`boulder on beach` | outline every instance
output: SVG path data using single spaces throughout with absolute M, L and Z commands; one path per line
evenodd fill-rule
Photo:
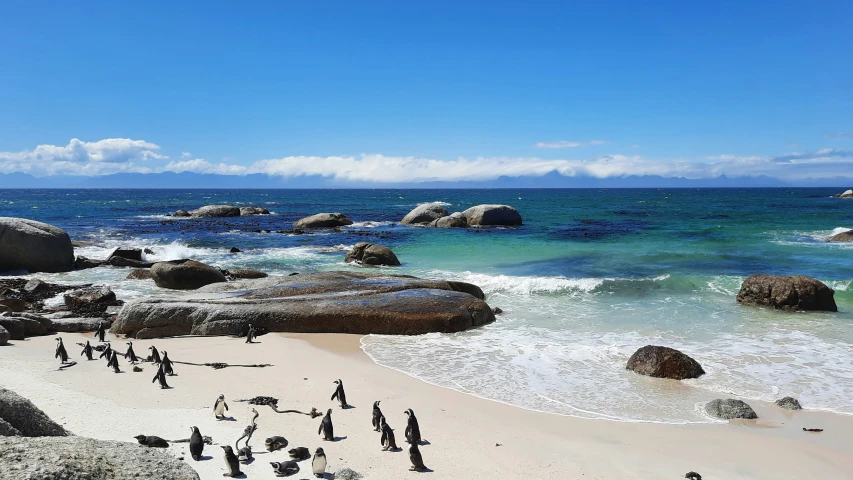
M 187 290 L 193 290 L 212 283 L 221 282 L 226 282 L 227 280 L 220 270 L 205 264 L 193 260 L 189 260 L 181 263 L 161 262 L 153 265 L 150 270 L 151 276 L 157 286 L 170 289 Z
M 149 280 L 153 278 L 150 268 L 139 268 L 132 271 L 125 279 L 140 280 Z
M 235 206 L 225 205 L 208 205 L 189 212 L 192 217 L 199 218 L 230 217 L 237 217 L 241 215 L 240 208 Z
M 93 317 L 88 318 L 82 317 L 72 317 L 70 318 L 58 318 L 52 319 L 52 329 L 56 332 L 67 333 L 88 332 L 97 330 L 99 324 L 103 324 L 104 328 L 109 328 L 113 322 L 109 319 Z
M 353 224 L 352 220 L 342 213 L 319 213 L 301 219 L 296 221 L 293 225 L 295 229 L 329 228 L 351 225 Z
M 26 337 L 47 335 L 51 325 L 50 320 L 39 316 L 26 313 L 15 313 L 7 312 L 0 315 L 0 326 L 3 326 L 8 332 L 12 340 L 24 340 Z
M 345 257 L 345 263 L 355 263 L 374 266 L 400 266 L 401 264 L 394 252 L 385 246 L 364 242 L 358 242 Z
M 0 418 L 13 427 L 25 437 L 53 437 L 70 435 L 65 429 L 53 421 L 42 411 L 27 399 L 8 389 L 0 387 Z M 23 478 L 21 477 L 6 477 L 0 474 L 0 478 Z
M 192 215 L 189 211 L 181 209 L 176 211 L 173 215 L 175 217 L 191 217 Z
M 235 280 L 240 279 L 256 279 L 269 277 L 267 273 L 258 270 L 252 269 L 244 268 L 242 269 L 234 269 L 223 271 L 223 274 L 229 279 Z
M 626 368 L 640 374 L 658 378 L 665 378 L 679 380 L 697 378 L 705 373 L 700 364 L 689 356 L 675 349 L 661 346 L 654 346 L 648 345 L 637 350 L 628 360 Z
M 260 207 L 240 207 L 240 216 L 265 215 L 269 215 L 270 213 L 268 209 Z
M 714 417 L 727 420 L 734 419 L 755 419 L 759 417 L 750 406 L 741 400 L 731 399 L 714 399 L 705 406 L 706 413 Z
M 25 270 L 32 273 L 37 272 L 43 272 L 54 273 L 71 271 L 74 263 L 74 252 L 69 235 L 63 229 L 44 223 L 27 219 L 8 217 L 0 217 L 0 272 L 6 271 Z
M 105 311 L 107 306 L 115 305 L 117 301 L 116 295 L 109 286 L 104 285 L 102 286 L 93 286 L 69 291 L 63 294 L 64 303 L 70 310 L 86 310 Z
M 516 209 L 507 205 L 499 205 L 485 204 L 472 207 L 462 212 L 466 219 L 469 226 L 513 226 L 522 225 L 522 217 Z
M 199 480 L 199 476 L 189 464 L 160 449 L 147 448 L 134 443 L 98 440 L 75 436 L 42 438 L 8 437 L 3 440 L 3 447 L 0 451 L 0 478 L 9 479 L 104 480 L 125 479 Z
M 199 290 L 193 298 L 185 299 L 166 298 L 157 299 L 147 298 L 129 302 L 121 310 L 111 328 L 111 332 L 141 339 L 182 335 L 228 335 L 240 332 L 250 324 L 275 332 L 380 334 L 416 335 L 432 332 L 458 332 L 495 321 L 493 311 L 483 300 L 483 293 L 478 287 L 462 282 L 427 280 L 409 276 L 391 275 L 373 272 L 339 272 L 315 273 L 213 284 Z M 222 292 L 239 293 L 233 296 L 223 297 Z
M 826 311 L 837 312 L 837 306 L 834 299 L 834 290 L 814 278 L 803 276 L 779 276 L 756 274 L 748 277 L 743 283 L 737 297 L 738 304 L 769 307 L 776 309 L 793 311 L 797 310 L 806 311 Z
M 99 267 L 103 265 L 106 262 L 102 260 L 96 260 L 90 259 L 84 256 L 79 256 L 75 259 L 74 266 L 75 270 L 80 270 Z
M 30 306 L 30 304 L 24 300 L 16 298 L 0 298 L 0 306 L 5 307 L 8 311 L 13 312 L 21 312 L 27 310 Z
M 466 228 L 468 225 L 467 219 L 461 213 L 456 214 L 445 216 L 435 220 L 429 224 L 430 227 L 441 228 Z
M 838 243 L 845 242 L 853 242 L 853 230 L 849 230 L 847 231 L 841 232 L 832 236 L 827 239 L 828 242 Z
M 781 408 L 788 410 L 801 410 L 802 406 L 796 398 L 787 396 L 776 401 L 775 404 Z
M 9 340 L 11 339 L 10 333 L 1 325 L 0 326 L 0 346 L 7 345 Z
M 448 211 L 440 203 L 426 203 L 418 206 L 407 214 L 401 221 L 402 224 L 411 225 L 415 225 L 420 224 L 425 225 L 448 215 Z

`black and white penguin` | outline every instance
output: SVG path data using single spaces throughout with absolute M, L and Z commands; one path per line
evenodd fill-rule
M 87 360 L 93 360 L 92 352 L 93 350 L 91 346 L 89 341 L 87 340 L 82 352 L 81 351 L 81 356 L 85 355 L 87 358 Z
M 99 357 L 100 358 L 106 358 L 108 365 L 111 358 L 112 352 L 111 344 L 107 341 L 104 349 L 101 353 Z
M 160 355 L 157 349 L 153 345 L 149 347 L 149 350 L 151 350 L 150 361 L 155 364 L 157 364 L 161 363 L 161 360 Z
M 332 419 L 331 420 L 332 409 L 328 409 L 326 414 L 322 420 L 319 428 L 317 433 L 323 435 L 324 440 L 329 441 L 334 441 L 334 437 Z
M 270 462 L 274 472 L 278 476 L 288 476 L 296 474 L 300 471 L 299 467 L 297 463 L 293 461 L 287 461 L 283 462 Z
M 253 341 L 255 337 L 256 331 L 252 324 L 249 324 L 249 326 L 246 337 L 246 343 L 253 343 Z
M 243 475 L 243 474 L 240 470 L 238 459 L 233 450 L 230 446 L 226 445 L 221 447 L 224 451 L 224 458 L 226 465 L 227 473 L 223 474 L 223 476 L 233 477 L 237 477 Z
M 198 427 L 194 426 L 190 428 L 192 432 L 190 439 L 189 446 L 190 453 L 192 458 L 196 461 L 200 461 L 204 448 L 204 441 L 202 436 L 199 431 Z
M 692 471 L 685 474 L 685 478 L 689 479 L 690 480 L 702 480 L 702 476 L 699 473 Z
M 105 329 L 102 322 L 99 322 L 99 324 L 95 334 L 94 337 L 98 338 L 100 342 L 104 342 L 105 340 Z
M 418 447 L 418 442 L 410 442 L 409 452 L 410 460 L 412 464 L 410 470 L 415 471 L 419 471 L 428 470 L 428 468 L 424 465 L 421 454 Z
M 383 447 L 383 451 L 389 450 L 394 451 L 398 450 L 395 440 L 394 432 L 387 423 L 385 418 L 383 415 L 380 419 L 382 435 L 381 438 L 381 444 Z
M 159 380 L 160 388 L 162 389 L 166 389 L 170 388 L 166 381 L 166 376 L 164 372 L 162 364 L 160 365 L 157 372 L 152 380 L 152 383 Z
M 57 343 L 55 354 L 55 358 L 59 358 L 63 364 L 67 363 L 69 358 L 68 354 L 65 348 L 61 337 L 56 337 Z
M 220 395 L 216 401 L 214 407 L 214 414 L 217 419 L 221 419 L 225 417 L 225 413 L 228 409 L 227 403 L 225 402 L 225 398 L 224 394 L 220 394 Z
M 110 358 L 107 366 L 113 368 L 114 372 L 117 373 L 121 373 L 119 366 L 117 354 L 117 352 L 113 351 Z
M 160 437 L 154 436 L 137 435 L 133 438 L 137 439 L 138 443 L 145 446 L 156 448 L 169 448 L 169 443 L 165 440 Z
M 346 400 L 346 396 L 343 385 L 342 380 L 339 379 L 333 382 L 338 385 L 330 400 L 334 400 L 337 398 L 341 404 L 341 408 L 345 408 L 349 407 Z
M 327 465 L 327 461 L 326 456 L 322 448 L 317 448 L 314 455 L 312 462 L 312 470 L 316 478 L 324 478 Z
M 265 449 L 269 452 L 280 450 L 287 447 L 289 442 L 288 443 L 287 439 L 281 436 L 273 436 L 265 439 Z
M 412 443 L 420 443 L 422 439 L 419 427 L 418 421 L 412 409 L 409 409 L 404 412 L 408 415 L 407 426 L 405 430 L 405 435 L 407 442 Z
M 133 349 L 132 343 L 133 342 L 129 341 L 126 343 L 128 346 L 128 348 L 124 356 L 126 358 L 124 359 L 129 359 L 132 364 L 134 364 L 139 361 Z
M 300 461 L 305 460 L 312 457 L 309 449 L 305 447 L 298 447 L 289 450 L 288 452 L 290 457 L 295 460 Z
M 374 427 L 374 431 L 378 432 L 381 431 L 380 419 L 384 416 L 383 415 L 379 406 L 380 401 L 375 401 L 373 405 L 372 416 L 372 426 Z
M 161 364 L 163 367 L 165 373 L 171 376 L 175 375 L 173 368 L 173 362 L 169 359 L 166 351 L 163 351 L 163 355 L 161 360 Z

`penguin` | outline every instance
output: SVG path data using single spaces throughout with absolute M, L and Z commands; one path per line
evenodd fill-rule
M 285 438 L 281 436 L 274 436 L 265 439 L 265 449 L 269 452 L 280 450 L 287 447 L 289 442 Z
M 418 443 L 410 440 L 409 454 L 410 460 L 412 464 L 411 471 L 419 471 L 428 470 L 428 468 L 424 465 L 421 454 L 418 448 Z
M 378 432 L 381 431 L 380 420 L 383 416 L 383 415 L 379 406 L 380 401 L 375 401 L 373 405 L 372 418 L 372 424 L 374 428 L 374 431 Z
M 133 349 L 132 343 L 133 342 L 129 341 L 126 344 L 128 345 L 128 349 L 124 355 L 125 358 L 130 360 L 130 362 L 134 364 L 139 361 Z
M 195 425 L 191 429 L 192 433 L 190 438 L 189 447 L 190 453 L 192 458 L 196 461 L 200 461 L 204 448 L 204 442 L 199 430 Z
M 305 460 L 312 457 L 309 449 L 305 447 L 298 447 L 292 449 L 288 451 L 290 458 L 299 461 Z
M 381 443 L 383 447 L 383 451 L 389 450 L 394 451 L 398 450 L 398 448 L 395 441 L 395 437 L 393 431 L 387 423 L 384 415 L 380 419 L 382 435 L 381 438 Z
M 214 407 L 214 414 L 217 419 L 221 419 L 225 417 L 225 413 L 228 409 L 227 403 L 225 402 L 225 398 L 224 394 L 220 394 L 220 395 L 216 401 Z
M 105 329 L 102 322 L 99 322 L 99 324 L 95 334 L 94 337 L 98 338 L 100 342 L 104 342 L 105 340 Z
M 329 441 L 334 441 L 333 425 L 331 419 L 332 409 L 328 409 L 326 414 L 322 420 L 319 428 L 317 433 L 323 435 L 324 440 Z
M 170 388 L 166 381 L 166 376 L 164 372 L 162 364 L 161 364 L 158 369 L 157 373 L 153 379 L 152 378 L 152 383 L 159 380 L 160 388 L 162 389 L 166 389 Z
M 55 358 L 59 358 L 63 364 L 68 363 L 69 357 L 65 348 L 61 337 L 56 337 L 57 343 L 55 354 Z
M 293 461 L 286 461 L 284 462 L 270 462 L 271 465 L 276 476 L 289 476 L 298 473 L 300 469 L 297 463 Z
M 163 351 L 163 355 L 161 360 L 161 364 L 163 367 L 165 373 L 171 376 L 175 375 L 172 365 L 173 363 L 168 357 L 167 351 Z
M 137 439 L 138 443 L 145 446 L 156 448 L 169 448 L 169 443 L 165 440 L 156 436 L 137 435 L 133 438 Z
M 93 360 L 92 352 L 93 350 L 91 346 L 89 341 L 87 340 L 82 352 L 81 351 L 81 356 L 85 355 L 87 358 L 87 360 Z
M 152 351 L 150 358 L 151 359 L 152 363 L 157 364 L 161 363 L 161 359 L 158 350 L 153 345 L 148 348 Z
M 109 342 L 107 342 L 105 347 L 103 351 L 101 353 L 99 357 L 100 358 L 106 358 L 109 366 L 109 362 L 111 357 L 112 351 L 111 346 Z
M 322 448 L 317 448 L 314 455 L 312 462 L 312 470 L 316 478 L 324 478 L 325 472 L 327 465 L 327 461 L 326 456 Z
M 243 475 L 239 468 L 239 462 L 231 447 L 227 445 L 221 447 L 224 451 L 224 457 L 226 465 L 227 471 L 223 476 L 234 477 Z
M 407 426 L 405 430 L 405 435 L 407 442 L 412 443 L 419 443 L 422 441 L 418 421 L 412 409 L 405 410 L 405 412 L 408 416 Z
M 690 480 L 702 480 L 702 476 L 696 472 L 692 471 L 691 471 L 686 474 L 685 473 L 685 478 L 689 479 Z
M 346 397 L 343 385 L 342 380 L 339 379 L 333 382 L 338 385 L 330 400 L 334 400 L 337 398 L 340 402 L 342 410 L 350 406 L 346 403 Z
M 112 367 L 115 373 L 121 373 L 119 366 L 117 355 L 117 352 L 113 351 L 108 363 L 108 367 Z
M 254 338 L 256 332 L 252 324 L 249 324 L 249 326 L 246 337 L 246 343 L 253 343 Z

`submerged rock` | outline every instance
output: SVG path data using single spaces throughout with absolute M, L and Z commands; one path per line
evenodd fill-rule
M 175 217 L 192 217 L 191 213 L 186 210 L 181 209 L 181 210 L 176 211 L 173 215 Z
M 293 225 L 295 229 L 330 228 L 351 225 L 353 224 L 352 220 L 342 213 L 319 213 L 301 219 L 296 221 Z
M 777 276 L 757 274 L 748 277 L 743 283 L 737 297 L 738 303 L 755 306 L 763 306 L 781 310 L 826 311 L 837 312 L 837 306 L 834 300 L 834 290 L 814 278 L 803 276 Z
M 193 334 L 204 335 L 227 335 L 239 333 L 250 323 L 273 332 L 380 334 L 399 334 L 412 335 L 433 332 L 458 332 L 494 321 L 494 313 L 483 300 L 483 293 L 477 286 L 460 282 L 426 280 L 413 277 L 369 272 L 322 272 L 283 277 L 272 277 L 215 284 L 200 289 L 198 293 L 211 293 L 210 298 L 176 299 L 172 298 L 135 300 L 125 305 L 110 329 L 113 333 L 145 338 Z M 219 292 L 242 292 L 235 296 L 223 298 Z
M 170 289 L 187 290 L 193 290 L 212 283 L 221 282 L 226 282 L 227 280 L 220 270 L 205 264 L 193 260 L 189 260 L 181 263 L 161 262 L 154 265 L 150 270 L 152 278 L 157 286 Z
M 715 399 L 708 403 L 705 408 L 706 413 L 714 417 L 727 420 L 734 419 L 755 419 L 759 417 L 750 406 L 741 400 L 731 399 Z
M 509 226 L 522 225 L 522 217 L 516 209 L 507 205 L 497 205 L 485 204 L 472 207 L 462 212 L 466 219 L 469 226 Z
M 140 268 L 132 271 L 125 279 L 144 280 L 148 280 L 153 278 L 152 274 L 150 269 L 146 268 Z
M 358 242 L 346 256 L 345 263 L 356 263 L 375 266 L 400 266 L 401 264 L 395 254 L 388 248 L 381 245 L 373 244 L 366 242 Z
M 845 242 L 853 242 L 853 230 L 849 230 L 844 232 L 839 233 L 832 236 L 827 239 L 828 242 L 838 243 Z
M 198 218 L 221 217 L 237 217 L 241 215 L 240 209 L 236 206 L 224 205 L 208 205 L 189 212 L 190 216 Z
M 64 230 L 48 224 L 28 219 L 8 217 L 0 217 L 0 271 L 25 270 L 32 273 L 37 272 L 46 272 L 51 273 L 72 271 L 74 262 L 74 252 L 69 235 Z
M 54 422 L 29 400 L 10 390 L 0 387 L 0 418 L 13 427 L 22 435 L 28 437 L 42 437 L 65 436 L 70 434 L 64 428 Z M 0 475 L 0 478 L 22 478 L 20 477 L 7 477 Z
M 775 404 L 781 408 L 789 410 L 800 410 L 802 409 L 801 405 L 797 399 L 793 397 L 787 396 L 783 398 L 776 401 Z
M 418 206 L 407 214 L 400 222 L 407 225 L 428 224 L 443 217 L 448 216 L 448 211 L 441 204 L 435 203 L 426 203 Z
M 644 346 L 636 351 L 629 359 L 626 368 L 640 374 L 653 377 L 680 380 L 684 379 L 697 378 L 705 373 L 701 365 L 689 356 L 677 350 L 661 346 Z

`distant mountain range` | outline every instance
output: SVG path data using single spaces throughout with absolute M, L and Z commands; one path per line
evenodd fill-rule
M 322 176 L 306 176 L 285 178 L 261 174 L 243 175 L 227 175 L 165 172 L 156 174 L 124 173 L 100 176 L 58 176 L 38 178 L 24 173 L 0 174 L 0 189 L 11 188 L 39 189 L 50 188 L 110 188 L 223 189 L 227 188 L 244 189 L 353 188 L 415 188 L 438 189 L 473 188 L 714 188 L 773 187 L 835 187 L 845 189 L 853 187 L 853 177 L 841 177 L 784 181 L 767 176 L 743 177 L 728 177 L 724 175 L 715 178 L 689 179 L 680 177 L 636 176 L 602 178 L 590 177 L 568 177 L 555 172 L 536 177 L 500 177 L 494 180 L 480 181 L 392 183 L 345 182 Z

